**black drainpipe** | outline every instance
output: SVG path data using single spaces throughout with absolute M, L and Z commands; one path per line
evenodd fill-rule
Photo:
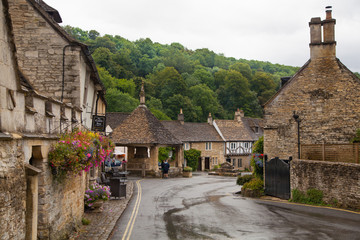
M 299 119 L 299 115 L 296 114 L 294 110 L 294 112 L 293 117 L 297 123 L 298 140 L 298 159 L 300 159 L 300 124 L 301 120 Z

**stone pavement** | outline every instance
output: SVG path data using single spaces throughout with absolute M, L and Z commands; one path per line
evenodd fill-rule
M 81 225 L 79 229 L 69 238 L 72 240 L 107 240 L 115 226 L 117 221 L 120 217 L 127 206 L 129 201 L 132 197 L 134 185 L 133 181 L 127 181 L 127 194 L 126 198 L 115 199 L 113 198 L 108 201 L 104 203 L 102 212 L 97 212 L 85 211 L 84 218 L 90 220 L 90 225 Z

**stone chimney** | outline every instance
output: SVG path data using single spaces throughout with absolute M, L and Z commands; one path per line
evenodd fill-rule
M 213 119 L 211 113 L 209 113 L 207 121 L 210 125 L 213 125 Z
M 332 11 L 331 6 L 326 6 L 326 19 L 322 21 L 320 17 L 316 17 L 311 19 L 309 23 L 310 31 L 310 56 L 312 60 L 323 58 L 336 58 L 336 53 L 335 28 L 336 20 L 332 18 Z M 321 38 L 323 34 L 323 39 Z
M 144 86 L 144 82 L 142 82 L 142 84 L 140 93 L 139 97 L 140 95 L 140 105 L 145 105 L 145 93 Z
M 180 112 L 178 115 L 178 122 L 179 120 L 182 125 L 184 124 L 184 115 L 181 107 Z
M 238 121 L 239 122 L 240 122 L 242 117 L 244 117 L 244 112 L 238 108 L 236 112 L 235 113 L 234 120 Z

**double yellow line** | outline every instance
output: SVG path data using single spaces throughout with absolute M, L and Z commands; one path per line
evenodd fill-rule
M 125 230 L 125 232 L 122 238 L 122 240 L 129 240 L 135 223 L 136 217 L 137 216 L 141 201 L 141 199 L 142 191 L 140 181 L 142 180 L 138 180 L 136 183 L 138 191 L 136 202 L 129 221 Z

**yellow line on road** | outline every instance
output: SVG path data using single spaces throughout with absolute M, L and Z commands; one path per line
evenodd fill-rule
M 130 239 L 131 234 L 135 221 L 136 217 L 138 213 L 139 207 L 140 205 L 142 192 L 140 182 L 142 180 L 139 180 L 135 183 L 137 184 L 138 192 L 137 197 L 134 208 L 132 212 L 131 216 L 124 233 L 122 239 L 123 240 L 128 239 L 126 240 Z
M 348 210 L 346 209 L 334 208 L 332 207 L 312 205 L 297 203 L 294 202 L 280 201 L 265 199 L 257 199 L 257 200 L 270 202 L 277 203 L 282 203 L 292 205 L 304 206 L 309 207 L 318 208 L 329 209 L 338 211 L 347 212 L 351 213 L 360 214 L 360 212 Z

